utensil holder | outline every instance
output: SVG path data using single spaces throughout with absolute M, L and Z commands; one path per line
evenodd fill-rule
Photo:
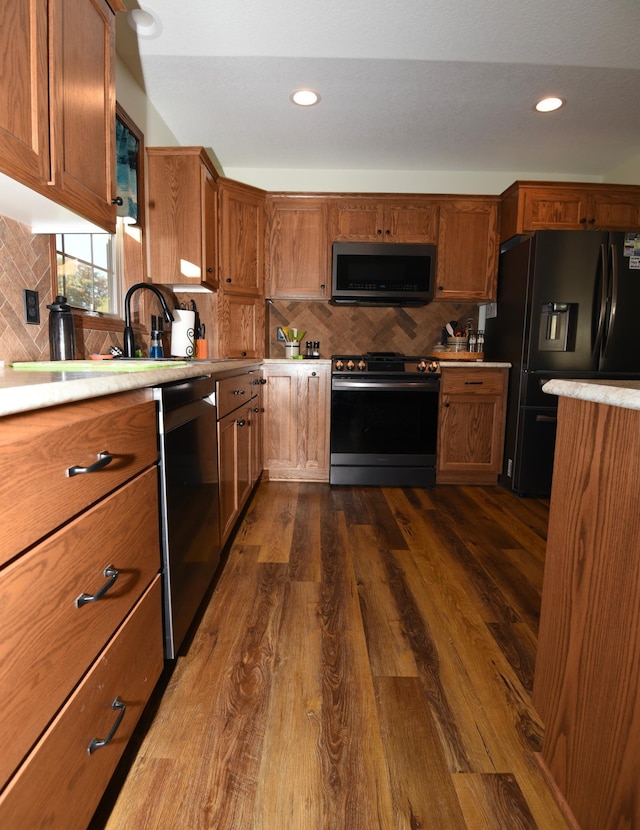
M 285 342 L 285 358 L 294 358 L 300 354 L 300 346 L 299 342 Z

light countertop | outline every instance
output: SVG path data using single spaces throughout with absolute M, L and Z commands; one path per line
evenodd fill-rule
M 119 372 L 94 370 L 87 372 L 68 372 L 21 370 L 6 366 L 0 368 L 0 416 L 4 416 L 71 402 L 152 386 L 201 375 L 220 373 L 259 365 L 264 361 L 252 359 L 193 361 L 184 366 L 176 367 L 167 366 L 145 371 Z
M 544 392 L 562 397 L 567 397 L 624 408 L 640 410 L 640 380 L 617 380 L 589 379 L 575 380 L 551 379 L 542 387 Z

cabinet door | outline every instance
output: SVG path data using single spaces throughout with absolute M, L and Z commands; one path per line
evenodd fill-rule
M 563 188 L 543 188 L 539 189 L 526 189 L 523 193 L 523 231 L 532 231 L 540 229 L 579 229 L 585 226 L 588 222 L 587 192 L 579 189 Z
M 506 395 L 506 371 L 499 369 L 444 369 L 441 391 L 437 459 L 437 483 L 494 484 L 502 468 Z
M 264 465 L 272 480 L 305 480 L 328 481 L 329 471 L 329 414 L 330 370 L 328 366 L 291 365 L 279 364 L 266 364 L 265 408 Z
M 150 276 L 154 282 L 164 284 L 203 285 L 212 289 L 216 288 L 216 232 L 217 198 L 215 178 L 203 160 L 203 151 L 199 148 L 147 148 L 149 266 Z
M 260 478 L 263 468 L 264 402 L 263 387 L 265 383 L 262 369 L 250 372 L 252 393 L 250 404 L 251 432 L 251 485 L 253 486 Z
M 115 231 L 115 71 L 115 17 L 106 0 L 52 0 L 52 16 L 54 52 L 51 73 L 51 117 L 53 178 L 67 206 L 106 229 Z
M 436 300 L 457 301 L 485 302 L 494 300 L 496 296 L 498 257 L 498 200 L 462 200 L 443 203 L 440 210 L 437 258 L 437 281 Z
M 221 546 L 225 543 L 235 523 L 237 517 L 247 499 L 252 487 L 251 474 L 251 414 L 250 403 L 246 403 L 218 421 L 219 483 L 220 522 Z
M 265 405 L 266 421 L 264 439 L 264 466 L 269 472 L 269 479 L 278 479 L 283 477 L 282 472 L 296 470 L 298 457 L 297 444 L 297 432 L 299 399 L 297 386 L 298 370 L 297 366 L 282 364 L 267 364 L 265 368 Z
M 330 257 L 331 253 L 328 230 L 328 202 L 323 199 L 289 198 L 275 198 L 267 201 L 267 295 L 274 298 L 293 299 L 307 299 L 324 298 L 330 294 Z
M 203 265 L 203 282 L 210 288 L 218 289 L 218 273 L 217 260 L 218 252 L 217 187 L 214 177 L 203 164 L 201 168 L 202 184 L 202 224 L 204 240 Z
M 635 192 L 597 192 L 590 198 L 588 223 L 594 225 L 597 229 L 615 231 L 640 231 L 640 188 Z
M 378 199 L 363 199 L 356 201 L 334 200 L 331 205 L 331 233 L 332 241 L 381 241 L 383 237 L 384 215 L 383 206 Z
M 50 179 L 47 44 L 48 29 L 47 16 L 47 0 L 4 0 L 2 8 L 3 23 L 0 27 L 0 53 L 2 57 L 2 82 L 0 86 L 0 158 L 3 172 L 27 184 L 34 183 L 43 186 Z
M 251 298 L 224 293 L 219 299 L 219 353 L 222 358 L 246 358 L 261 357 L 264 351 L 264 300 L 257 298 Z
M 230 293 L 257 296 L 263 295 L 264 275 L 264 193 L 248 186 L 221 179 L 219 183 L 220 203 L 219 219 L 220 223 L 220 285 Z
M 219 483 L 220 522 L 221 546 L 225 542 L 234 524 L 239 511 L 238 496 L 236 459 L 237 455 L 237 428 L 235 422 L 235 412 L 231 412 L 218 422 Z
M 300 406 L 297 425 L 299 454 L 298 459 L 298 466 L 303 473 L 305 479 L 328 480 L 329 466 L 329 415 L 330 371 L 328 366 L 319 366 L 313 369 L 305 367 L 300 371 L 298 390 Z
M 403 204 L 390 205 L 385 208 L 384 223 L 383 231 L 385 238 L 391 241 L 409 243 L 436 243 L 438 234 L 438 207 L 437 203 L 421 199 L 417 199 Z

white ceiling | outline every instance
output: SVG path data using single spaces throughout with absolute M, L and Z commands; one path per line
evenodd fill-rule
M 223 168 L 270 168 L 417 171 L 537 171 L 574 177 L 601 177 L 640 154 L 640 0 L 304 0 L 142 0 L 125 0 L 128 8 L 146 8 L 160 21 L 161 33 L 155 38 L 136 37 L 121 14 L 117 23 L 117 51 L 180 144 L 211 148 Z M 321 104 L 307 109 L 292 106 L 288 95 L 299 87 L 310 87 L 321 93 Z M 554 114 L 534 114 L 533 102 L 547 93 L 566 98 L 566 108 Z

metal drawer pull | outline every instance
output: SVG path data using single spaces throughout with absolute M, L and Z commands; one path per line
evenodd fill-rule
M 79 608 L 85 604 L 94 602 L 102 598 L 111 588 L 115 583 L 119 575 L 119 572 L 112 564 L 104 569 L 103 575 L 108 578 L 108 581 L 100 588 L 98 592 L 92 595 L 84 593 L 79 596 L 75 602 L 77 608 Z
M 466 381 L 465 380 L 464 385 L 483 385 L 483 381 Z
M 112 709 L 119 710 L 117 717 L 112 727 L 107 736 L 103 739 L 93 738 L 88 747 L 88 753 L 91 755 L 94 751 L 107 745 L 114 737 L 118 729 L 125 714 L 126 708 L 126 704 L 117 696 L 112 703 Z
M 102 451 L 97 455 L 98 460 L 92 464 L 86 467 L 82 467 L 75 465 L 67 469 L 68 476 L 71 477 L 80 474 L 90 473 L 98 471 L 109 465 L 113 460 L 113 456 L 106 451 Z
M 236 422 L 238 427 L 243 427 L 247 424 L 246 423 L 245 419 L 241 419 Z
M 237 389 L 239 390 L 234 390 L 233 394 L 237 396 L 246 394 L 244 389 Z

